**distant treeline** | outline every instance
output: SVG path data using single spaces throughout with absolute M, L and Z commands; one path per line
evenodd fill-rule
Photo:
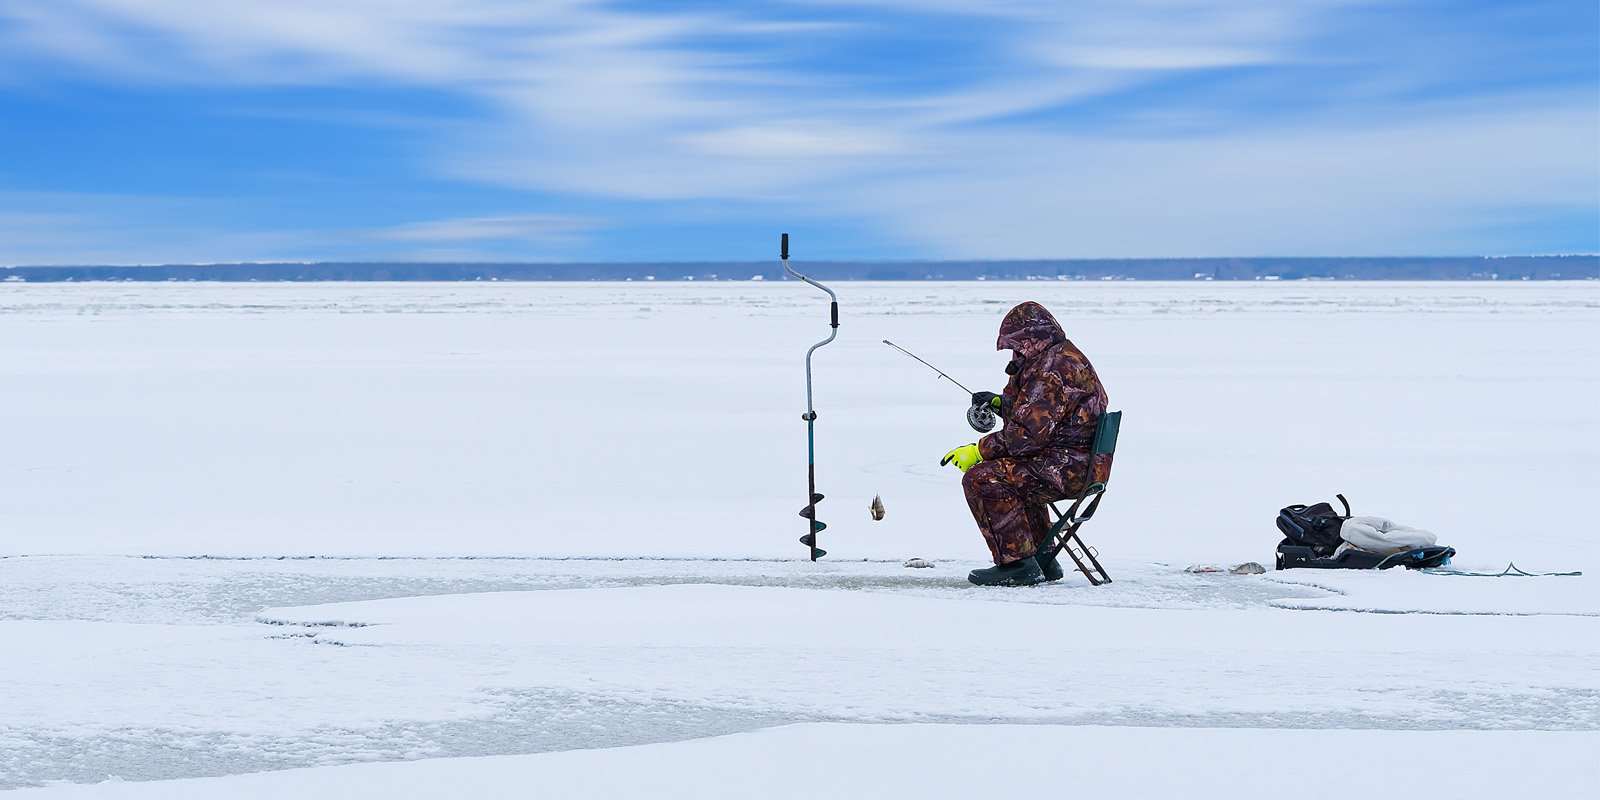
M 840 280 L 1090 280 L 1113 279 L 1162 280 L 1505 280 L 1600 279 L 1600 255 L 1564 255 L 1558 256 L 1466 257 L 1097 259 L 979 261 L 907 261 L 895 262 L 793 261 L 792 265 L 812 278 Z M 444 263 L 422 262 L 372 263 L 253 263 L 141 266 L 34 266 L 0 267 L 0 280 L 38 282 L 85 281 L 518 281 L 723 280 L 778 279 L 786 277 L 777 261 L 753 262 L 577 263 Z

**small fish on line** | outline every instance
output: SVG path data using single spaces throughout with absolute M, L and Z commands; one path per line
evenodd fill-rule
M 868 508 L 874 521 L 881 521 L 885 515 L 885 509 L 880 496 L 876 495 Z

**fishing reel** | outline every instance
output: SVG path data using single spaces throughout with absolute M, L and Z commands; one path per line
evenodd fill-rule
M 986 391 L 971 394 L 972 403 L 967 412 L 967 421 L 974 430 L 980 433 L 987 433 L 995 427 L 997 422 L 997 408 L 1002 396 Z
M 987 433 L 994 429 L 997 423 L 997 416 L 991 404 L 986 400 L 981 402 L 973 403 L 967 411 L 966 416 L 967 422 L 977 433 Z

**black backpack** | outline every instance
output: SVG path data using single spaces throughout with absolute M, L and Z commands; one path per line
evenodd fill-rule
M 1339 532 L 1343 522 L 1351 516 L 1349 504 L 1340 493 L 1337 498 L 1344 507 L 1344 516 L 1337 515 L 1330 504 L 1324 502 L 1311 505 L 1292 505 L 1281 509 L 1276 521 L 1277 526 L 1287 538 L 1287 543 L 1310 548 L 1316 556 L 1330 556 L 1343 542 Z

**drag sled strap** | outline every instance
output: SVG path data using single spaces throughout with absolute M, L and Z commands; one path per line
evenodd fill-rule
M 1421 574 L 1485 577 L 1504 577 L 1508 576 L 1531 577 L 1582 576 L 1582 571 L 1537 573 L 1524 571 L 1513 563 L 1508 563 L 1508 567 L 1504 571 L 1496 573 L 1461 571 L 1452 569 L 1438 568 L 1424 568 L 1420 569 Z

